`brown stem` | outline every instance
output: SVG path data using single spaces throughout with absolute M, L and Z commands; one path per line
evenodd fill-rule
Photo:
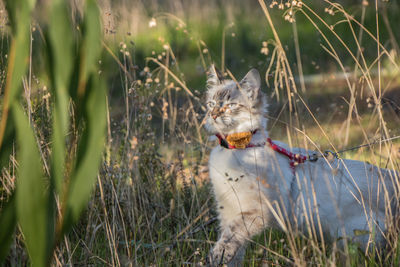
M 10 51 L 10 55 L 8 63 L 7 72 L 6 87 L 5 85 L 4 99 L 2 115 L 0 123 L 0 151 L 2 146 L 2 145 L 8 118 L 10 103 L 10 96 L 12 80 L 13 73 L 14 69 L 15 59 L 15 54 L 16 50 L 15 39 L 13 39 L 11 44 Z

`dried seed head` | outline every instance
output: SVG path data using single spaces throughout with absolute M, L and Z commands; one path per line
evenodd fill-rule
M 149 26 L 150 28 L 155 27 L 157 26 L 157 22 L 155 18 L 152 18 L 149 22 Z
M 138 141 L 137 137 L 133 136 L 129 142 L 130 142 L 131 148 L 133 150 L 135 149 L 138 143 Z

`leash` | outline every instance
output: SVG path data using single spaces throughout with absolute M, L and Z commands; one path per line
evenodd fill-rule
M 315 153 L 312 155 L 308 156 L 308 160 L 314 162 L 318 160 L 318 158 L 324 157 L 328 157 L 330 153 L 334 158 L 339 159 L 339 155 L 346 152 L 360 149 L 360 148 L 374 145 L 378 143 L 391 141 L 392 140 L 399 139 L 400 137 L 400 135 L 394 137 L 383 139 L 378 139 L 370 143 L 359 145 L 354 147 L 348 148 L 335 152 L 331 150 L 325 150 L 323 154 L 317 155 L 319 154 Z
M 274 143 L 271 139 L 272 138 L 267 138 L 267 140 L 271 148 L 275 151 L 279 153 L 284 155 L 289 158 L 289 165 L 293 172 L 294 175 L 295 171 L 295 167 L 300 164 L 305 162 L 309 157 L 305 156 L 306 155 L 297 154 L 293 153 L 282 147 Z
M 290 167 L 295 175 L 295 167 L 300 164 L 306 161 L 315 162 L 320 158 L 324 157 L 325 158 L 329 157 L 331 154 L 334 158 L 339 159 L 339 155 L 346 152 L 355 150 L 359 149 L 363 147 L 370 146 L 381 142 L 385 142 L 393 140 L 400 138 L 400 135 L 394 137 L 383 139 L 378 139 L 370 143 L 366 144 L 359 145 L 354 147 L 348 148 L 335 152 L 331 150 L 326 150 L 318 155 L 316 152 L 311 155 L 305 155 L 293 153 L 286 149 L 280 146 L 273 142 L 271 138 L 267 138 L 268 143 L 273 150 L 289 158 Z M 240 148 L 230 144 L 224 137 L 219 134 L 216 134 L 217 137 L 221 146 L 227 149 L 241 149 L 245 148 L 258 147 L 259 145 L 248 144 L 244 147 L 240 147 Z M 262 147 L 265 143 L 261 145 Z M 255 133 L 256 131 L 252 132 Z

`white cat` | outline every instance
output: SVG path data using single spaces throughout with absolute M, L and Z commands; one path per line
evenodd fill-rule
M 206 121 L 206 129 L 220 138 L 220 144 L 212 150 L 209 161 L 210 178 L 212 183 L 218 210 L 221 230 L 220 237 L 210 253 L 208 259 L 213 266 L 223 263 L 234 266 L 241 264 L 247 241 L 267 227 L 273 227 L 287 231 L 302 230 L 307 235 L 310 228 L 320 239 L 323 232 L 325 237 L 349 237 L 366 248 L 369 242 L 381 243 L 384 239 L 387 216 L 392 215 L 395 210 L 394 186 L 399 184 L 399 177 L 397 173 L 376 167 L 367 163 L 353 160 L 320 158 L 316 161 L 311 161 L 304 157 L 297 157 L 289 152 L 290 149 L 283 144 L 269 139 L 266 129 L 267 122 L 266 115 L 268 105 L 265 95 L 260 89 L 260 76 L 257 70 L 253 69 L 238 83 L 231 80 L 225 80 L 216 69 L 212 66 L 207 83 L 207 102 L 208 110 Z M 306 156 L 315 152 L 301 149 L 290 150 Z

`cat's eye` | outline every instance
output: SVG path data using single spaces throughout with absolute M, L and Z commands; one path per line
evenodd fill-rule
M 213 100 L 209 101 L 207 103 L 208 108 L 210 108 L 210 109 L 214 107 L 216 104 L 217 103 Z
M 232 109 L 233 108 L 237 107 L 238 104 L 236 103 L 228 103 L 227 106 Z

